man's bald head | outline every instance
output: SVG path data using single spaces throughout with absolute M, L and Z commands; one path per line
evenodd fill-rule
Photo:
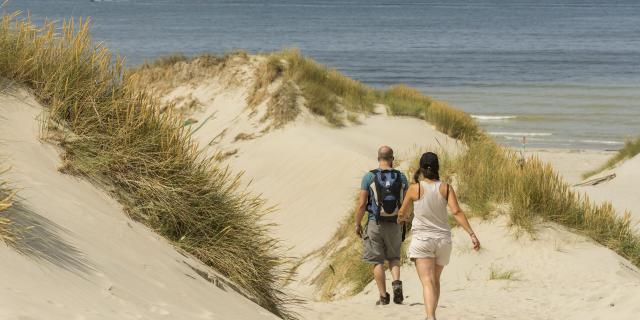
M 387 161 L 390 165 L 394 159 L 393 151 L 391 147 L 384 145 L 385 146 L 381 146 L 378 150 L 378 160 L 381 161 Z

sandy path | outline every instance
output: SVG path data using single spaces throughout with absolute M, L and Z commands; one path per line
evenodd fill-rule
M 618 255 L 584 237 L 566 231 L 561 227 L 551 224 L 541 225 L 534 241 L 525 235 L 516 239 L 506 224 L 506 218 L 502 217 L 492 222 L 471 221 L 484 246 L 479 254 L 470 250 L 467 236 L 459 229 L 454 230 L 454 250 L 450 264 L 443 273 L 441 307 L 438 314 L 439 319 L 617 319 L 632 320 L 640 313 L 640 270 Z M 372 283 L 359 295 L 350 299 L 328 303 L 312 303 L 304 315 L 306 319 L 420 319 L 424 318 L 421 289 L 417 276 L 412 266 L 408 265 L 402 269 L 406 299 L 404 305 L 375 306 L 377 291 Z M 515 271 L 515 280 L 489 280 L 491 268 Z
M 194 259 L 180 253 L 162 238 L 145 227 L 127 218 L 116 201 L 86 181 L 58 173 L 57 168 L 60 164 L 58 153 L 54 147 L 38 140 L 38 124 L 36 120 L 42 109 L 29 97 L 18 91 L 17 98 L 0 94 L 0 152 L 7 157 L 12 168 L 8 177 L 20 190 L 17 208 L 10 214 L 16 227 L 24 232 L 25 240 L 19 241 L 15 249 L 0 244 L 0 319 L 255 319 L 275 318 L 269 313 L 222 283 L 219 287 L 204 279 L 196 270 L 216 276 L 214 272 Z

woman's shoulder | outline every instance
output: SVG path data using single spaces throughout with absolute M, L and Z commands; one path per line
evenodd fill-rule
M 411 181 L 408 188 L 408 192 L 417 193 L 419 189 L 420 184 L 421 183 L 412 181 L 412 183 Z
M 449 184 L 445 182 L 441 181 L 440 180 L 439 190 L 442 196 L 444 197 L 448 196 L 447 195 L 453 187 Z

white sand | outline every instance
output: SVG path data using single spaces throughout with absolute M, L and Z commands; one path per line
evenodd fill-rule
M 587 150 L 552 149 L 529 149 L 526 156 L 532 155 L 536 156 L 543 161 L 551 164 L 557 172 L 561 174 L 567 182 L 573 185 L 583 181 L 582 174 L 598 167 L 605 163 L 615 152 L 609 151 Z
M 577 190 L 584 192 L 593 200 L 599 202 L 609 201 L 620 214 L 624 214 L 628 210 L 631 214 L 632 220 L 636 225 L 636 229 L 640 231 L 640 226 L 637 225 L 640 221 L 640 194 L 639 190 L 640 178 L 640 156 L 635 157 L 625 161 L 613 169 L 594 176 L 596 177 L 611 174 L 616 174 L 615 178 L 609 181 L 593 186 L 585 186 L 577 188 Z
M 0 95 L 0 152 L 13 168 L 8 176 L 20 190 L 18 202 L 23 208 L 11 216 L 17 228 L 28 228 L 29 238 L 18 243 L 18 248 L 29 253 L 22 254 L 4 245 L 0 245 L 0 319 L 274 319 L 268 312 L 223 284 L 219 287 L 200 276 L 194 269 L 198 269 L 215 277 L 216 273 L 192 258 L 177 251 L 166 241 L 142 225 L 128 219 L 117 202 L 88 182 L 57 172 L 60 162 L 57 150 L 53 146 L 39 141 L 37 118 L 42 109 L 30 98 L 18 92 L 19 98 Z

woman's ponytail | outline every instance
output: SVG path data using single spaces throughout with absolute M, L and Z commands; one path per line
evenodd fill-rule
M 418 168 L 414 174 L 413 178 L 416 183 L 419 183 L 420 179 L 420 175 L 422 174 L 422 169 L 420 168 Z
M 432 180 L 438 180 L 440 179 L 439 172 L 439 168 L 437 167 L 427 167 L 425 171 L 424 169 L 424 174 L 425 178 Z
M 439 173 L 439 169 L 438 167 L 432 168 L 434 167 L 427 167 L 426 169 L 424 168 L 418 168 L 414 174 L 414 180 L 417 184 L 420 180 L 421 176 L 428 179 L 433 180 L 439 180 L 440 178 Z

